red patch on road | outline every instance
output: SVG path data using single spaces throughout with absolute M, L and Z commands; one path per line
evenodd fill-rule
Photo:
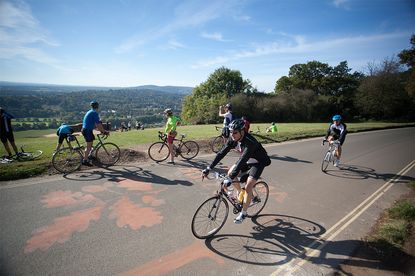
M 119 181 L 118 187 L 119 186 L 121 188 L 126 188 L 127 190 L 138 191 L 150 191 L 152 190 L 152 186 L 151 183 L 145 182 L 137 181 L 126 179 L 124 180 Z
M 181 249 L 165 256 L 161 257 L 134 268 L 126 272 L 119 274 L 124 276 L 133 275 L 131 276 L 140 275 L 162 275 L 166 274 L 195 261 L 200 259 L 207 258 L 212 260 L 221 265 L 225 264 L 224 263 L 223 259 L 213 253 L 213 252 L 206 248 L 205 244 L 200 241 L 195 241 L 194 243 L 187 247 Z
M 63 217 L 55 219 L 53 224 L 48 226 L 37 229 L 31 239 L 27 241 L 26 246 L 24 250 L 25 253 L 29 253 L 34 251 L 38 249 L 45 251 L 51 247 L 55 242 L 63 243 L 70 239 L 74 232 L 83 232 L 88 228 L 91 221 L 96 221 L 100 218 L 102 210 L 105 205 L 100 205 L 95 207 L 79 211 L 73 212 L 68 216 Z
M 279 192 L 274 190 L 277 188 L 273 188 L 277 185 L 269 185 L 270 192 L 269 195 L 270 197 L 275 199 L 278 203 L 283 203 L 288 196 L 289 195 L 285 192 Z
M 160 213 L 153 208 L 146 207 L 142 207 L 133 203 L 127 196 L 123 196 L 119 201 L 109 208 L 111 212 L 108 218 L 117 220 L 116 224 L 120 227 L 129 226 L 134 230 L 137 230 L 144 226 L 149 227 L 156 225 L 161 223 L 163 218 Z
M 41 201 L 47 208 L 52 208 L 65 206 L 74 205 L 84 202 L 92 202 L 96 201 L 96 198 L 92 195 L 84 195 L 83 193 L 79 192 L 74 193 L 70 191 L 55 191 L 45 195 Z
M 82 188 L 83 193 L 84 192 L 91 193 L 96 193 L 106 191 L 109 189 L 105 186 L 103 185 L 89 185 L 91 186 L 86 186 Z
M 143 203 L 148 204 L 152 206 L 159 206 L 163 204 L 165 204 L 165 200 L 161 199 L 156 199 L 155 196 L 151 195 L 144 195 L 142 198 Z

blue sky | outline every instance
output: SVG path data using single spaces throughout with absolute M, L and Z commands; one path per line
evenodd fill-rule
M 410 38 L 415 31 L 415 1 L 411 0 L 220 0 L 183 1 L 167 0 L 29 0 L 22 1 L 0 0 L 0 80 L 5 81 L 60 84 L 127 87 L 150 84 L 165 85 L 196 86 L 207 80 L 210 74 L 221 66 L 240 71 L 244 79 L 249 79 L 260 91 L 269 92 L 273 90 L 277 79 L 287 74 L 291 65 L 316 60 L 334 66 L 345 59 L 353 71 L 364 71 L 368 63 L 379 62 L 411 47 Z

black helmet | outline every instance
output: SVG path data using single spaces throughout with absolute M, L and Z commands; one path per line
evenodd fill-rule
M 237 130 L 243 130 L 245 127 L 245 122 L 241 119 L 237 119 L 233 121 L 229 124 L 229 126 L 228 127 L 230 131 Z
M 232 104 L 230 103 L 228 103 L 224 106 L 227 108 L 231 110 L 232 108 Z
M 99 103 L 96 101 L 94 100 L 90 102 L 90 106 L 95 109 L 99 107 Z

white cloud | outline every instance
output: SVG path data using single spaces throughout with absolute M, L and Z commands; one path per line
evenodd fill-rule
M 283 42 L 275 41 L 259 45 L 254 45 L 251 49 L 243 50 L 225 55 L 214 57 L 207 60 L 202 60 L 191 66 L 193 69 L 221 65 L 239 60 L 272 55 L 285 54 L 308 55 L 311 53 L 315 53 L 325 51 L 339 51 L 339 49 L 350 50 L 369 45 L 383 43 L 390 40 L 394 40 L 398 38 L 406 38 L 410 36 L 412 32 L 400 32 L 398 33 L 394 33 L 374 35 L 347 37 L 323 40 L 312 42 L 308 42 L 303 36 L 297 35 L 291 35 L 283 34 L 290 39 Z
M 342 8 L 341 7 L 348 9 L 349 7 L 349 0 L 335 0 L 331 3 L 334 3 L 332 4 L 338 8 Z
M 52 40 L 33 15 L 30 8 L 26 3 L 22 2 L 11 3 L 6 1 L 0 1 L 0 58 L 7 59 L 19 56 L 32 61 L 52 65 L 58 61 L 51 57 L 41 49 L 33 45 L 36 44 L 50 47 L 51 46 L 55 47 L 60 45 Z
M 177 49 L 181 48 L 185 48 L 185 45 L 181 43 L 175 39 L 170 39 L 167 44 L 167 48 L 170 49 L 176 50 Z
M 222 34 L 218 32 L 210 33 L 203 32 L 201 35 L 204 39 L 205 38 L 213 40 L 222 42 L 229 41 L 231 40 L 226 40 L 224 39 Z
M 129 52 L 135 48 L 150 42 L 161 37 L 172 34 L 177 31 L 184 29 L 197 27 L 216 19 L 223 15 L 228 13 L 236 5 L 238 5 L 238 1 L 228 1 L 224 2 L 220 0 L 216 0 L 214 1 L 185 1 L 175 8 L 174 13 L 175 17 L 168 23 L 162 26 L 157 27 L 147 33 L 135 34 L 128 38 L 116 48 L 116 52 L 119 53 Z

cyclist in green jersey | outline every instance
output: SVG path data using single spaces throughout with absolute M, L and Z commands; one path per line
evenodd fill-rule
M 168 107 L 164 112 L 165 117 L 166 116 L 167 120 L 165 128 L 165 133 L 167 136 L 167 140 L 170 153 L 170 161 L 167 163 L 175 165 L 174 160 L 175 154 L 173 150 L 173 141 L 177 134 L 176 127 L 180 124 L 180 120 L 178 117 L 174 116 L 172 110 Z

